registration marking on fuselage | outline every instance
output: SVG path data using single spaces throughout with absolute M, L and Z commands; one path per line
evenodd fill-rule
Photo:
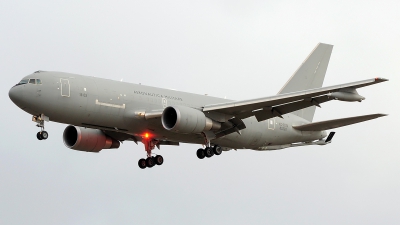
M 125 104 L 120 105 L 107 103 L 99 102 L 97 98 L 96 101 L 96 105 L 106 106 L 109 107 L 118 108 L 125 109 Z

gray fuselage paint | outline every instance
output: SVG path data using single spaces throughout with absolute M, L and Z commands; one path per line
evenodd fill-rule
M 180 105 L 200 109 L 205 105 L 227 102 L 231 100 L 147 86 L 105 79 L 59 72 L 41 72 L 28 75 L 22 79 L 41 79 L 42 84 L 27 84 L 14 87 L 20 90 L 23 100 L 17 104 L 20 108 L 32 115 L 44 114 L 49 117 L 51 121 L 83 127 L 93 125 L 100 127 L 117 128 L 119 132 L 123 132 L 131 135 L 140 136 L 147 132 L 151 132 L 154 138 L 186 143 L 204 144 L 204 137 L 200 134 L 181 134 L 168 131 L 163 128 L 160 117 L 147 120 L 137 115 L 137 112 L 145 112 L 162 109 L 166 106 Z M 254 116 L 243 120 L 247 127 L 239 133 L 233 133 L 211 142 L 228 148 L 239 149 L 252 149 L 257 150 L 264 146 L 280 145 L 301 142 L 308 142 L 326 137 L 326 132 L 303 132 L 293 129 L 291 125 L 301 125 L 309 122 L 293 114 L 286 114 L 281 118 L 277 117 L 259 123 Z M 62 88 L 66 80 L 69 84 L 69 95 Z

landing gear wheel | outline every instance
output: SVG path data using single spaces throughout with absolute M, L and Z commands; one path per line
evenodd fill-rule
M 200 149 L 197 150 L 196 154 L 199 159 L 204 159 L 205 157 L 205 151 L 204 150 L 200 148 Z
M 42 140 L 43 139 L 40 132 L 38 132 L 36 136 L 38 140 Z
M 212 147 L 210 147 L 212 154 L 213 157 L 215 154 Z
M 138 166 L 142 169 L 145 169 L 146 167 L 146 160 L 142 158 L 142 160 L 141 158 L 138 162 Z
M 161 155 L 157 155 L 155 158 L 155 163 L 158 165 L 162 165 L 164 161 L 163 157 Z
M 209 158 L 213 156 L 214 155 L 212 149 L 209 147 L 207 147 L 204 149 L 205 155 L 208 159 Z
M 216 145 L 214 145 L 213 148 L 212 148 L 215 155 L 220 155 L 222 152 L 222 148 L 220 146 Z
M 40 128 L 41 130 L 41 131 L 37 133 L 37 139 L 40 140 L 46 140 L 48 138 L 48 134 L 45 130 L 44 125 L 45 121 L 49 121 L 49 118 L 43 114 L 39 114 L 41 115 L 36 115 L 32 116 L 32 121 L 36 122 L 36 126 Z
M 44 141 L 45 140 L 48 138 L 48 132 L 44 131 L 42 131 L 41 133 L 41 137 Z
M 154 166 L 155 164 L 154 159 L 152 157 L 148 157 L 146 160 L 146 166 L 150 168 Z

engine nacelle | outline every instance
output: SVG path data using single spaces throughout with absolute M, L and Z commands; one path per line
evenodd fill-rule
M 84 128 L 70 125 L 65 128 L 63 135 L 63 139 L 65 146 L 71 149 L 82 151 L 91 152 L 98 152 L 104 149 L 119 148 L 120 142 L 109 137 L 104 134 L 101 130 L 96 129 Z
M 330 93 L 327 95 L 331 98 L 336 99 L 334 100 L 346 101 L 350 102 L 357 101 L 362 102 L 360 101 L 365 100 L 365 97 L 359 95 L 355 89 L 351 89 L 349 90 L 345 90 L 337 92 Z
M 221 124 L 206 117 L 203 112 L 189 107 L 181 106 L 169 106 L 164 109 L 161 119 L 163 127 L 167 130 L 179 133 L 199 133 L 205 131 L 213 130 L 217 130 L 221 128 Z

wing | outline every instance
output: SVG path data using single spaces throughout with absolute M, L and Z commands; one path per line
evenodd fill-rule
M 366 99 L 356 93 L 356 89 L 359 88 L 387 81 L 387 79 L 381 78 L 375 78 L 366 80 L 344 84 L 307 90 L 281 94 L 269 97 L 240 101 L 235 101 L 226 103 L 206 105 L 203 109 L 204 112 L 213 112 L 225 114 L 239 119 L 243 119 L 248 117 L 255 116 L 259 122 L 277 116 L 281 116 L 285 114 L 312 106 L 320 106 L 321 103 L 336 99 L 346 101 L 354 101 L 355 99 L 350 97 L 346 97 L 346 95 L 353 96 L 351 95 L 362 97 L 355 100 L 360 101 Z

